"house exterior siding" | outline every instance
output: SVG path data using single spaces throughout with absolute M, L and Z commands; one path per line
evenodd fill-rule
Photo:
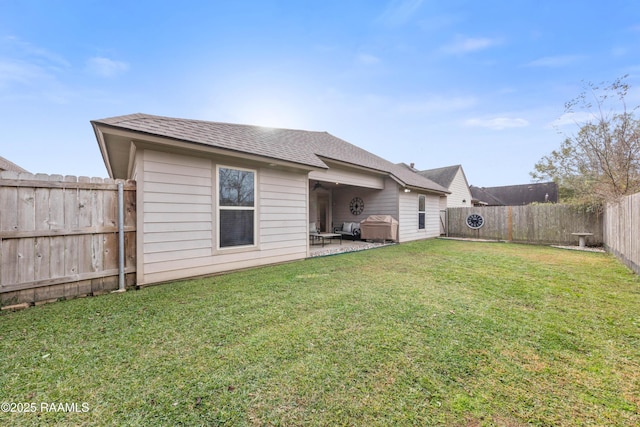
M 448 195 L 448 189 L 406 166 L 388 161 L 327 133 L 155 116 L 138 113 L 91 121 L 107 169 L 111 178 L 134 178 L 137 182 L 136 264 L 137 284 L 143 285 L 301 259 L 310 255 L 309 222 L 316 222 L 324 232 L 345 222 L 360 222 L 371 215 L 391 215 L 401 223 L 400 242 L 438 236 L 438 195 Z M 349 209 L 354 196 L 364 200 L 364 211 L 354 216 Z M 418 214 L 419 193 L 426 193 L 424 216 Z
M 350 170 L 346 168 L 328 161 L 325 161 L 331 168 L 323 171 L 313 171 L 309 173 L 309 178 L 311 181 L 316 180 L 339 183 L 342 185 L 350 185 L 367 188 L 381 189 L 385 189 L 385 178 L 382 176 L 355 170 Z
M 275 257 L 277 263 L 283 256 L 287 260 L 307 257 L 307 250 L 308 236 L 307 232 L 308 212 L 308 181 L 306 175 L 288 173 L 262 167 L 259 171 L 260 182 L 258 191 L 259 205 L 259 236 L 262 256 L 267 258 Z
M 472 206 L 472 197 L 467 182 L 463 173 L 462 168 L 459 168 L 448 189 L 452 192 L 447 197 L 447 207 L 468 207 Z
M 254 246 L 222 249 L 217 247 L 216 202 L 216 159 L 174 154 L 145 149 L 137 158 L 135 169 L 138 173 L 142 211 L 138 244 L 142 252 L 139 258 L 138 284 L 142 285 L 193 276 L 203 275 L 304 258 L 307 256 L 307 216 L 308 184 L 306 175 L 255 166 L 257 184 L 255 189 L 257 224 L 256 240 Z M 235 167 L 225 160 L 222 165 L 228 167 Z
M 426 225 L 425 229 L 420 230 L 418 227 L 418 213 L 419 193 L 415 192 L 398 192 L 398 202 L 400 211 L 399 220 L 399 231 L 398 236 L 400 242 L 404 242 L 435 237 L 438 237 L 440 233 L 439 218 L 439 196 L 430 194 L 425 194 L 425 204 L 426 216 L 425 221 Z
M 360 222 L 371 215 L 390 215 L 397 219 L 399 211 L 398 208 L 398 183 L 386 177 L 383 182 L 383 189 L 379 190 L 374 190 L 366 188 L 351 188 L 347 190 L 339 191 L 334 192 L 333 203 L 333 212 L 334 226 L 338 226 L 344 222 Z M 353 197 L 360 197 L 364 202 L 364 209 L 362 213 L 358 215 L 353 215 L 350 211 L 350 203 Z

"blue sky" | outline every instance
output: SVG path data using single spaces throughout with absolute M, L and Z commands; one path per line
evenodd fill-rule
M 633 89 L 626 100 L 633 105 L 640 105 L 640 3 L 635 0 L 509 0 L 340 0 L 126 1 L 0 0 L 0 155 L 35 173 L 107 177 L 89 120 L 138 112 L 167 116 L 300 129 L 326 131 L 392 161 L 414 163 L 421 170 L 462 163 L 470 185 L 491 186 L 528 183 L 535 162 L 560 145 L 563 137 L 558 131 L 572 132 L 577 125 L 563 115 L 565 102 L 580 94 L 582 81 L 610 81 L 625 74 Z

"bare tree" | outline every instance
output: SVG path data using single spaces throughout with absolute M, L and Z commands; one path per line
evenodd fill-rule
M 579 96 L 565 104 L 565 115 L 573 117 L 579 129 L 576 134 L 566 136 L 559 149 L 551 152 L 535 164 L 534 171 L 530 173 L 534 180 L 554 180 L 559 186 L 562 200 L 566 202 L 579 204 L 594 208 L 601 208 L 604 202 L 616 200 L 621 196 L 640 192 L 640 122 L 634 115 L 638 107 L 628 109 L 625 100 L 630 86 L 624 81 L 626 75 L 610 83 L 597 84 L 585 83 Z

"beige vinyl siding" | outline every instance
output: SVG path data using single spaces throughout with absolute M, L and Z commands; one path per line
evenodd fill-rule
M 400 210 L 399 219 L 399 241 L 404 242 L 440 236 L 439 220 L 439 196 L 436 195 L 426 194 L 425 201 L 426 216 L 425 221 L 425 229 L 418 229 L 418 200 L 419 194 L 413 191 L 408 193 L 403 192 L 399 192 L 399 206 Z
M 440 237 L 440 218 L 439 199 L 439 195 L 426 194 L 426 228 L 427 238 Z
M 277 257 L 288 256 L 292 259 L 305 258 L 307 253 L 307 229 L 308 207 L 307 197 L 308 187 L 308 181 L 306 176 L 301 174 L 297 175 L 263 167 L 260 171 L 259 200 L 259 219 L 258 223 L 260 238 L 260 248 L 266 257 L 271 256 L 266 253 L 271 252 Z
M 447 207 L 468 207 L 472 206 L 471 199 L 471 194 L 467 183 L 461 168 L 459 168 L 448 190 L 452 193 L 447 196 Z
M 321 171 L 313 171 L 309 173 L 309 180 L 313 182 L 315 180 L 337 183 L 344 185 L 351 185 L 365 188 L 382 189 L 385 187 L 384 176 L 367 173 L 362 171 L 354 171 L 327 161 L 326 163 L 330 166 L 330 169 Z
M 307 254 L 307 201 L 308 183 L 306 174 L 281 171 L 276 169 L 253 167 L 257 174 L 256 199 L 257 230 L 255 246 L 247 247 L 216 249 L 216 175 L 216 158 L 202 158 L 145 150 L 138 157 L 140 164 L 135 166 L 142 179 L 138 186 L 144 190 L 138 192 L 143 209 L 140 213 L 143 233 L 138 243 L 141 247 L 142 273 L 138 274 L 138 283 L 142 285 L 263 265 L 305 258 Z M 234 164 L 227 159 L 220 165 L 233 168 Z M 246 162 L 242 162 L 242 168 L 248 168 Z
M 144 274 L 163 272 L 173 267 L 170 265 L 189 260 L 189 266 L 206 264 L 213 251 L 212 230 L 213 221 L 212 164 L 211 160 L 147 150 L 144 151 L 144 178 L 142 187 L 143 215 L 144 226 L 143 230 Z

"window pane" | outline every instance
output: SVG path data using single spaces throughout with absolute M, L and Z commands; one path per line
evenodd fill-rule
M 219 226 L 220 240 L 220 247 L 226 247 L 250 245 L 254 244 L 254 210 L 220 210 L 220 222 Z
M 425 213 L 419 213 L 419 229 L 425 229 Z
M 425 208 L 425 204 L 426 198 L 424 195 L 420 195 L 419 198 L 419 206 L 418 211 L 420 211 L 422 212 L 426 210 Z
M 224 168 L 219 168 L 219 200 L 220 206 L 237 206 L 254 207 L 254 172 Z

